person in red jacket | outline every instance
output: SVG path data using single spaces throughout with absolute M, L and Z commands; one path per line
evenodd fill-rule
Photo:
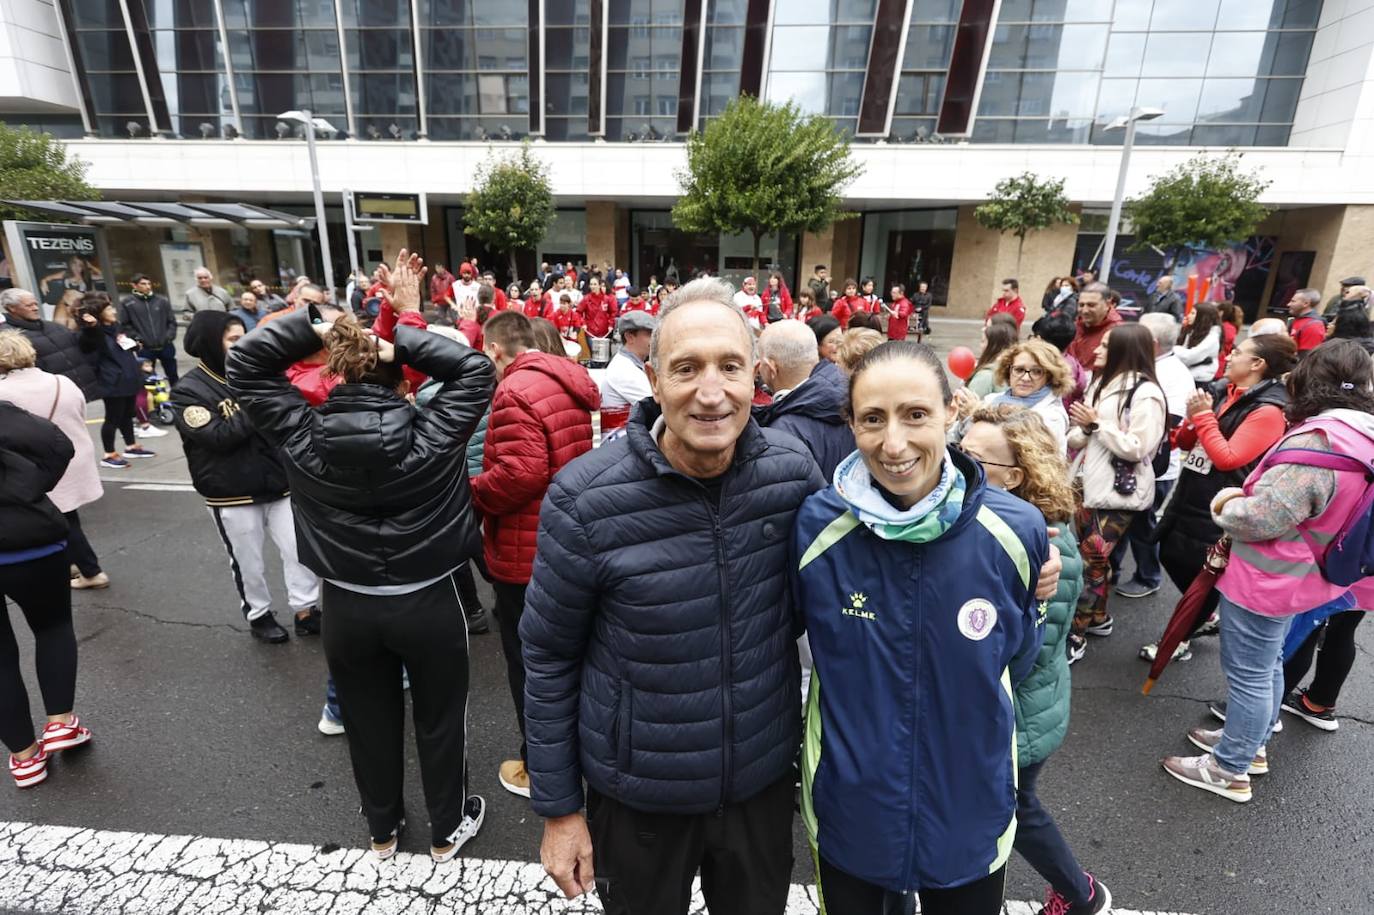
M 906 340 L 909 329 L 909 322 L 912 312 L 912 303 L 905 297 L 905 287 L 901 284 L 894 284 L 890 290 L 890 303 L 883 306 L 888 315 L 888 339 L 893 340 Z
M 1326 340 L 1326 323 L 1316 310 L 1321 301 L 1321 294 L 1317 289 L 1304 288 L 1295 292 L 1287 307 L 1291 317 L 1288 332 L 1297 345 L 1299 356 L 1303 355 L 1321 345 Z
M 798 320 L 808 322 L 826 313 L 816 301 L 812 292 L 809 288 L 799 290 L 796 297 L 795 316 Z
M 526 318 L 545 317 L 551 302 L 538 280 L 532 281 L 526 292 L 523 307 L 523 313 Z
M 561 338 L 575 342 L 578 338 L 578 332 L 581 328 L 581 318 L 577 311 L 573 308 L 571 295 L 567 292 L 560 293 L 558 306 L 550 319 L 557 329 Z
M 522 735 L 519 758 L 502 762 L 498 778 L 508 791 L 529 798 L 530 790 L 525 765 L 524 718 L 525 672 L 518 630 L 534 560 L 540 505 L 554 475 L 571 461 L 592 450 L 591 412 L 600 409 L 600 391 L 587 370 L 573 360 L 537 351 L 530 321 L 516 311 L 495 312 L 483 326 L 484 351 L 495 364 L 499 381 L 493 400 L 484 444 L 482 472 L 470 480 L 474 505 L 484 517 L 483 551 L 496 596 L 494 613 L 499 623 L 510 689 Z
M 1018 332 L 1025 317 L 1026 307 L 1019 293 L 1019 282 L 1013 278 L 1003 279 L 1002 288 L 1002 295 L 989 309 L 985 316 L 985 320 L 990 320 L 995 314 L 1002 313 L 1010 314 L 1015 320 Z
M 1095 351 L 1100 344 L 1104 335 L 1123 320 L 1116 307 L 1119 296 L 1105 284 L 1091 283 L 1081 289 L 1079 296 L 1079 305 L 1074 339 L 1064 351 L 1084 366 L 1095 365 Z
M 489 269 L 482 274 L 481 284 L 490 287 L 493 291 L 493 302 L 494 310 L 499 311 L 506 310 L 508 303 L 506 294 L 502 290 L 497 284 L 494 272 Z
M 599 277 L 593 276 L 588 279 L 588 291 L 579 302 L 578 309 L 587 338 L 606 338 L 610 336 L 619 314 L 618 306 L 614 297 L 604 292 Z
M 834 300 L 829 313 L 839 321 L 842 329 L 848 330 L 850 320 L 853 315 L 862 312 L 867 313 L 867 302 L 858 293 L 858 285 L 854 279 L 846 279 L 843 286 L 844 294 Z

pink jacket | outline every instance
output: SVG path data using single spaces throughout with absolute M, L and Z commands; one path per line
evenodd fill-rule
M 1340 530 L 1364 492 L 1365 482 L 1360 473 L 1311 469 L 1319 474 L 1333 474 L 1336 488 L 1323 510 L 1272 539 L 1245 541 L 1234 539 L 1229 564 L 1217 584 L 1218 590 L 1231 601 L 1259 615 L 1275 617 L 1293 616 L 1337 599 L 1349 589 L 1325 581 L 1310 547 L 1298 530 L 1304 531 L 1319 543 L 1329 543 Z M 1358 428 L 1324 413 L 1295 427 L 1275 448 L 1294 437 L 1319 431 L 1325 435 L 1330 451 L 1355 456 L 1365 460 L 1374 459 L 1374 428 Z M 1280 465 L 1253 472 L 1243 486 L 1246 498 L 1228 502 L 1217 519 L 1222 528 L 1229 531 L 1228 516 L 1240 516 L 1261 479 L 1283 472 L 1293 465 Z M 1374 592 L 1374 588 L 1363 582 L 1355 587 L 1357 604 L 1364 607 Z M 1275 485 L 1271 478 L 1265 485 Z
M 65 514 L 99 499 L 103 494 L 90 432 L 86 424 L 86 400 L 79 387 L 67 377 L 48 373 L 38 368 L 25 368 L 0 375 L 0 400 L 8 401 L 37 416 L 51 419 L 73 443 L 75 453 L 64 475 L 49 495 L 56 507 Z

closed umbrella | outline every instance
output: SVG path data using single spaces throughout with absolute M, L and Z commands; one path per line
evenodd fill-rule
M 1190 637 L 1202 621 L 1206 602 L 1229 559 L 1231 544 L 1230 537 L 1223 537 L 1209 549 L 1201 570 L 1179 600 L 1163 634 L 1157 644 L 1156 655 L 1142 690 L 1143 694 L 1148 695 L 1159 677 L 1172 658 L 1174 651 L 1181 642 Z

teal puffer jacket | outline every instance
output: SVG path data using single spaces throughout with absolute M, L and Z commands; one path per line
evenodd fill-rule
M 490 412 L 489 408 L 479 422 L 466 447 L 466 463 L 469 478 L 477 475 L 482 472 L 483 450 Z M 422 407 L 426 406 L 442 385 L 431 380 L 425 383 L 416 394 L 416 405 Z
M 1050 541 L 1058 548 L 1063 565 L 1057 592 L 1047 607 L 1044 641 L 1032 671 L 1016 690 L 1015 699 L 1018 766 L 1023 767 L 1043 761 L 1059 747 L 1067 732 L 1070 714 L 1070 673 L 1066 653 L 1066 643 L 1078 598 L 1083 586 L 1083 562 L 1078 550 L 1078 545 L 1067 521 L 1054 525 L 1061 533 Z

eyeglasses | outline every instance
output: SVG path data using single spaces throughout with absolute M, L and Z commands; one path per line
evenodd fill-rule
M 963 454 L 967 457 L 985 467 L 1000 467 L 1009 469 L 1018 467 L 1020 465 L 995 462 L 986 460 L 958 445 L 953 445 L 953 449 Z
M 1017 366 L 1013 365 L 1010 371 L 1013 376 L 1023 376 L 1029 378 L 1043 378 L 1045 375 L 1045 369 L 1039 366 L 1029 367 Z

